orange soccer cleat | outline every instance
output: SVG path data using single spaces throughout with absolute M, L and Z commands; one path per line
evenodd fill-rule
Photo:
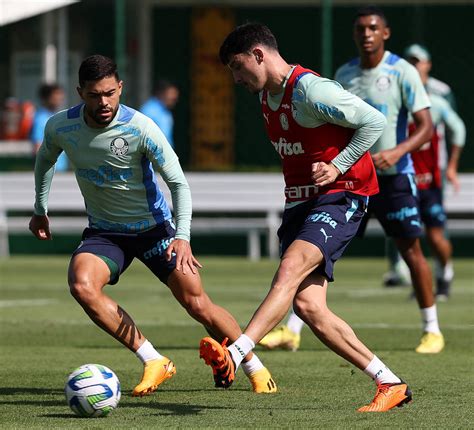
M 170 378 L 176 373 L 176 369 L 174 363 L 166 357 L 148 361 L 144 363 L 144 369 L 141 382 L 134 388 L 132 395 L 136 397 L 148 395 L 155 391 L 161 383 Z
M 248 377 L 252 385 L 253 392 L 258 393 L 273 393 L 277 392 L 277 386 L 267 368 L 263 367 L 263 368 L 252 373 Z
M 358 409 L 359 412 L 384 412 L 396 407 L 401 407 L 412 400 L 412 394 L 408 386 L 405 382 L 401 381 L 400 383 L 386 384 L 381 384 L 377 386 L 377 390 L 374 398 L 371 403 Z
M 221 345 L 217 341 L 210 337 L 204 337 L 200 343 L 200 358 L 203 358 L 206 364 L 212 367 L 214 378 L 216 388 L 229 388 L 232 384 L 235 378 L 235 364 L 226 346 L 228 340 L 226 337 Z

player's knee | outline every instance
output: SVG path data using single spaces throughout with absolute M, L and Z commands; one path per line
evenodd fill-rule
M 320 321 L 324 321 L 324 317 L 327 311 L 328 311 L 327 307 L 315 302 L 296 298 L 293 304 L 293 308 L 295 312 L 301 319 L 305 321 L 309 321 L 315 324 L 319 324 Z
M 284 256 L 281 261 L 277 273 L 276 280 L 276 284 L 287 284 L 291 283 L 291 280 L 299 278 L 302 270 L 302 262 L 294 258 Z
M 80 303 L 86 303 L 90 301 L 94 300 L 97 293 L 97 288 L 92 281 L 92 280 L 85 276 L 83 277 L 78 277 L 69 280 L 69 286 L 71 295 Z
M 424 256 L 420 245 L 419 240 L 412 240 L 414 241 L 407 242 L 400 250 L 402 256 L 405 261 L 409 267 L 412 267 L 419 263 L 420 259 L 423 260 Z
M 182 303 L 189 315 L 196 320 L 205 325 L 210 323 L 211 319 L 210 316 L 210 311 L 209 300 L 194 296 L 191 296 L 184 299 L 183 303 Z

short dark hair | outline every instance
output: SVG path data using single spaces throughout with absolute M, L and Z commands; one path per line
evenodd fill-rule
M 80 66 L 79 71 L 79 83 L 81 87 L 84 87 L 86 81 L 95 81 L 100 80 L 107 77 L 114 76 L 118 82 L 119 81 L 119 77 L 116 64 L 111 58 L 100 55 L 92 55 L 83 60 Z
M 226 38 L 220 47 L 219 56 L 221 61 L 224 65 L 228 64 L 232 55 L 247 53 L 257 44 L 261 44 L 274 50 L 278 51 L 278 45 L 275 37 L 268 27 L 263 24 L 252 22 L 237 26 Z
M 62 87 L 58 84 L 41 84 L 38 90 L 38 96 L 41 101 L 45 101 L 49 99 L 49 98 L 55 91 L 62 90 Z
M 177 85 L 170 80 L 161 78 L 155 82 L 154 88 L 153 90 L 155 94 L 160 95 L 170 88 L 178 88 Z
M 377 6 L 373 5 L 367 5 L 369 6 L 364 6 L 359 8 L 356 13 L 354 21 L 355 21 L 360 17 L 368 16 L 373 15 L 379 16 L 384 22 L 387 27 L 389 26 L 388 21 L 382 9 Z

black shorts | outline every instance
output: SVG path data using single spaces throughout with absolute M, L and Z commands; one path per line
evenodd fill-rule
M 379 188 L 380 190 L 378 194 L 371 196 L 367 213 L 359 229 L 358 236 L 363 236 L 369 218 L 373 213 L 382 226 L 387 236 L 398 238 L 416 238 L 421 236 L 423 232 L 420 215 L 417 190 L 413 175 L 405 174 L 398 174 L 396 175 L 378 176 Z
M 278 231 L 282 255 L 295 240 L 303 240 L 313 244 L 320 249 L 324 257 L 324 263 L 317 268 L 315 272 L 325 276 L 329 281 L 333 281 L 334 264 L 340 258 L 350 241 L 355 235 L 366 210 L 368 197 L 358 195 L 345 191 L 336 193 L 318 196 L 309 201 L 285 210 L 283 215 L 282 224 Z
M 447 218 L 442 201 L 442 190 L 439 188 L 432 188 L 424 190 L 418 190 L 419 194 L 421 218 L 426 227 L 444 227 Z
M 113 279 L 109 281 L 110 285 L 118 282 L 119 277 L 128 267 L 135 257 L 141 261 L 165 284 L 169 275 L 176 268 L 176 258 L 174 255 L 170 261 L 166 261 L 165 252 L 169 245 L 174 240 L 175 230 L 173 226 L 170 222 L 166 221 L 165 223 L 158 225 L 152 229 L 144 232 L 134 233 L 116 233 L 104 230 L 86 228 L 83 233 L 81 242 L 78 247 L 74 252 L 72 256 L 82 253 L 89 253 L 100 256 L 104 256 L 110 259 L 116 263 L 119 269 L 119 274 Z

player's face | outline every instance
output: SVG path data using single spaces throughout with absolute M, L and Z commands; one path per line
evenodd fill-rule
M 178 101 L 179 97 L 179 90 L 174 87 L 170 87 L 163 93 L 162 97 L 162 101 L 167 108 L 172 109 L 174 108 Z
M 244 53 L 233 55 L 230 60 L 228 66 L 232 72 L 235 84 L 240 84 L 244 86 L 252 93 L 258 93 L 265 88 L 266 80 L 264 72 L 264 67 L 262 67 L 262 63 L 258 53 L 253 52 L 251 53 Z
M 93 127 L 105 127 L 112 121 L 116 114 L 119 106 L 120 96 L 122 92 L 122 81 L 117 81 L 115 77 L 111 76 L 95 81 L 86 81 L 84 87 L 79 87 L 78 91 L 81 98 L 85 104 L 86 119 L 89 125 Z
M 62 107 L 64 102 L 64 92 L 62 89 L 58 89 L 54 91 L 53 91 L 50 96 L 47 102 L 48 107 L 53 111 L 56 111 Z
M 358 49 L 361 54 L 372 54 L 384 49 L 384 43 L 390 36 L 390 31 L 382 18 L 376 15 L 370 15 L 366 16 L 362 16 L 357 19 L 354 25 L 353 36 Z

